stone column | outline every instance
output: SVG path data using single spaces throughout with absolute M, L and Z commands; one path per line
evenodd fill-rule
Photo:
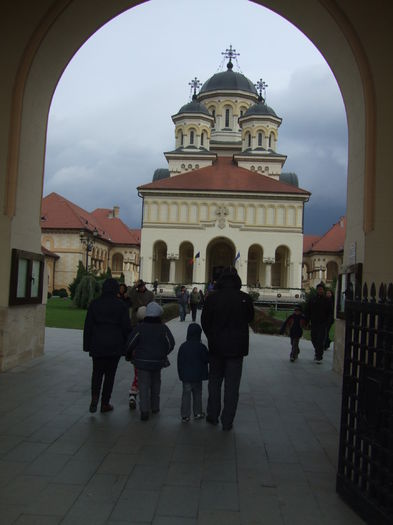
M 271 267 L 272 263 L 268 262 L 270 263 L 265 263 L 265 286 L 267 287 L 271 287 Z
M 176 260 L 174 259 L 170 259 L 169 277 L 169 281 L 170 283 L 174 283 L 175 282 L 176 264 Z

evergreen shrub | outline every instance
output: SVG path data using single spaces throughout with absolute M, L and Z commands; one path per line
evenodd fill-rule
M 101 295 L 102 287 L 102 283 L 96 279 L 93 275 L 86 275 L 82 277 L 82 278 L 76 288 L 75 294 L 73 300 L 74 303 L 78 308 L 87 309 L 92 300 L 96 298 Z

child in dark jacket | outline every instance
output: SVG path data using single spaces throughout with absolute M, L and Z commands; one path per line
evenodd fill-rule
M 293 362 L 297 359 L 300 352 L 299 347 L 299 341 L 303 333 L 303 327 L 305 326 L 306 322 L 305 318 L 301 311 L 300 307 L 296 306 L 294 310 L 293 314 L 288 317 L 281 327 L 280 332 L 282 334 L 284 333 L 286 328 L 289 327 L 289 333 L 291 344 L 290 362 Z
M 173 350 L 175 343 L 173 336 L 166 324 L 162 323 L 161 318 L 163 310 L 159 304 L 152 302 L 146 306 L 146 315 L 142 323 L 138 324 L 132 332 L 127 342 L 126 355 L 126 359 L 131 361 L 136 367 L 138 376 L 141 420 L 145 421 L 149 419 L 149 411 L 151 410 L 153 414 L 159 412 L 160 406 L 161 368 L 168 366 L 168 362 L 167 355 Z
M 187 340 L 180 346 L 177 361 L 179 379 L 183 382 L 183 387 L 181 407 L 181 417 L 183 422 L 189 422 L 191 414 L 191 393 L 193 400 L 193 409 L 194 419 L 202 419 L 205 415 L 202 409 L 202 381 L 208 379 L 208 351 L 206 346 L 201 343 L 201 327 L 195 323 L 191 323 L 188 328 L 187 333 Z

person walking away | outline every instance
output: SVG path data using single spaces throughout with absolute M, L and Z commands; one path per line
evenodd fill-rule
M 185 286 L 181 286 L 180 291 L 177 292 L 176 296 L 178 301 L 180 321 L 185 321 L 185 318 L 187 313 L 187 309 L 189 305 L 189 294 L 187 291 Z
M 238 402 L 243 360 L 244 356 L 248 355 L 249 347 L 249 324 L 254 316 L 254 309 L 252 299 L 248 294 L 241 291 L 241 280 L 233 266 L 224 270 L 218 280 L 214 293 L 210 293 L 206 299 L 201 316 L 201 323 L 208 340 L 209 356 L 208 400 L 206 421 L 212 424 L 218 424 L 220 416 L 223 430 L 228 430 L 232 428 Z M 221 388 L 224 381 L 224 404 L 221 412 Z
M 136 314 L 138 309 L 142 306 L 147 306 L 150 302 L 154 301 L 154 296 L 153 291 L 147 290 L 145 282 L 142 279 L 138 280 L 134 286 L 129 288 L 127 294 L 130 299 L 131 303 L 131 323 L 134 328 L 138 323 Z
M 317 364 L 321 364 L 325 347 L 326 341 L 327 328 L 332 318 L 333 312 L 331 301 L 328 300 L 325 295 L 325 287 L 323 283 L 319 283 L 316 288 L 316 292 L 315 296 L 311 297 L 306 306 L 305 315 L 307 323 L 311 325 L 311 340 L 315 351 L 315 355 L 314 359 Z
M 204 302 L 204 294 L 202 290 L 203 289 L 199 289 L 199 294 L 200 298 L 198 306 L 198 309 L 202 309 Z
M 139 392 L 138 381 L 138 376 L 136 367 L 133 365 L 134 374 L 132 382 L 130 386 L 129 393 L 129 409 L 136 409 L 137 403 L 137 397 Z M 146 315 L 146 306 L 142 306 L 138 308 L 136 315 L 138 323 L 142 323 Z
M 131 326 L 127 307 L 125 303 L 117 297 L 119 290 L 119 283 L 114 279 L 110 278 L 104 282 L 101 296 L 90 303 L 84 324 L 83 339 L 83 350 L 89 353 L 93 361 L 93 368 L 91 382 L 91 401 L 89 409 L 91 413 L 96 412 L 102 386 L 101 407 L 101 412 L 108 412 L 113 410 L 110 400 L 113 388 L 118 363 L 124 351 L 124 345 L 131 330 Z
M 334 323 L 334 296 L 332 291 L 330 290 L 326 290 L 326 294 L 325 292 L 326 297 L 330 303 L 331 313 L 332 314 L 329 322 L 327 328 L 327 332 L 325 346 L 325 351 L 329 349 L 331 342 L 329 335 L 330 330 L 332 326 Z
M 299 341 L 303 334 L 303 329 L 306 323 L 305 317 L 303 315 L 300 307 L 296 306 L 293 313 L 285 320 L 281 327 L 280 332 L 282 335 L 289 326 L 289 333 L 291 345 L 290 361 L 293 362 L 297 359 L 300 352 L 299 347 Z
M 200 295 L 198 291 L 197 287 L 194 287 L 190 295 L 189 304 L 190 302 L 190 307 L 192 318 L 192 322 L 196 322 L 196 317 L 198 306 L 200 302 Z
M 154 302 L 150 302 L 146 308 L 146 315 L 143 322 L 134 328 L 127 342 L 126 355 L 126 359 L 131 361 L 135 366 L 138 374 L 140 409 L 141 420 L 145 421 L 149 419 L 149 414 L 150 410 L 154 414 L 160 411 L 161 368 L 168 366 L 168 362 L 167 355 L 173 350 L 175 343 L 173 336 L 166 324 L 162 323 L 161 318 L 163 311 L 162 307 Z
M 193 402 L 193 411 L 194 419 L 202 419 L 205 415 L 202 408 L 202 382 L 208 379 L 208 351 L 205 345 L 201 343 L 201 326 L 195 323 L 191 323 L 188 328 L 187 333 L 187 340 L 180 346 L 177 359 L 178 375 L 183 384 L 181 407 L 181 415 L 182 421 L 186 423 L 190 421 L 191 413 L 191 394 Z

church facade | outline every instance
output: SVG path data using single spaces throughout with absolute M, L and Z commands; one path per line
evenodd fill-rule
M 265 102 L 264 93 L 265 83 L 261 80 L 255 85 L 242 74 L 233 70 L 232 58 L 237 55 L 231 46 L 225 53 L 229 59 L 226 71 L 215 74 L 197 91 L 201 84 L 196 78 L 191 82 L 194 92 L 192 101 L 182 107 L 172 118 L 175 128 L 175 149 L 165 153 L 169 168 L 156 170 L 152 182 L 137 188 L 143 199 L 140 274 L 146 282 L 157 280 L 164 289 L 178 283 L 200 286 L 217 278 L 224 267 L 234 265 L 247 288 L 262 288 L 267 293 L 280 291 L 294 295 L 301 289 L 303 240 L 303 208 L 311 193 L 297 187 L 296 175 L 281 173 L 287 156 L 278 152 L 278 130 L 282 120 Z

